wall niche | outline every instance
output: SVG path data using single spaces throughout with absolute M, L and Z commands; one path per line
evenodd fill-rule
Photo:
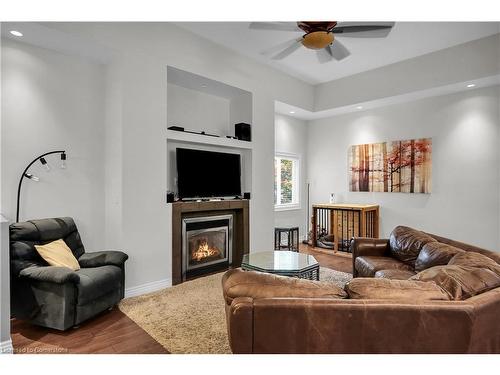
M 242 192 L 251 191 L 252 183 L 252 142 L 248 142 L 227 138 L 227 136 L 235 136 L 235 124 L 240 122 L 252 124 L 252 93 L 228 84 L 170 66 L 167 66 L 167 127 L 176 126 L 183 127 L 185 131 L 210 134 L 218 137 L 167 130 L 167 189 L 176 192 L 176 148 L 180 147 L 239 154 L 241 155 Z

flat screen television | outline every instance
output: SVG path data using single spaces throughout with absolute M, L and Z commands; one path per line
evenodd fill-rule
M 240 155 L 236 154 L 198 150 L 179 148 L 176 149 L 177 181 L 178 195 L 180 199 L 199 198 L 205 198 L 241 196 L 241 164 Z

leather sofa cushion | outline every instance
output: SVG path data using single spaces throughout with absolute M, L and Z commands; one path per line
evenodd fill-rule
M 438 242 L 429 242 L 424 245 L 417 258 L 415 262 L 415 271 L 419 272 L 425 269 L 441 265 L 446 265 L 456 254 L 460 253 L 464 253 L 465 251 L 450 245 Z
M 345 289 L 351 299 L 373 299 L 396 300 L 426 301 L 435 300 L 448 300 L 450 299 L 447 293 L 434 283 L 405 280 L 392 280 L 384 278 L 355 278 L 346 284 Z
M 75 272 L 79 278 L 79 284 L 77 285 L 78 293 L 78 305 L 83 305 L 91 302 L 102 296 L 103 296 L 115 290 L 119 290 L 121 288 L 122 276 L 122 270 L 116 266 L 108 265 L 94 268 L 82 268 Z
M 404 226 L 398 226 L 391 232 L 390 239 L 390 252 L 393 257 L 413 267 L 415 266 L 415 262 L 420 252 L 424 245 L 430 242 L 437 242 L 435 239 L 423 232 Z
M 416 273 L 410 270 L 396 269 L 383 269 L 385 270 L 380 270 L 375 273 L 374 277 L 377 278 L 383 278 L 397 280 L 407 280 L 411 277 L 415 275 Z
M 436 266 L 425 270 L 412 277 L 410 280 L 431 282 L 435 283 L 448 293 L 451 299 L 456 300 L 463 300 L 500 286 L 500 277 L 488 269 L 457 265 L 446 265 L 444 266 Z
M 490 258 L 486 256 L 479 253 L 473 252 L 464 252 L 456 255 L 449 261 L 448 265 L 460 265 L 472 267 L 489 269 L 491 271 L 500 276 L 500 265 Z
M 374 277 L 375 273 L 380 270 L 395 269 L 403 270 L 407 270 L 411 271 L 413 269 L 411 267 L 391 257 L 381 256 L 360 256 L 355 258 L 355 267 L 359 277 Z
M 332 283 L 307 280 L 296 278 L 265 273 L 250 271 L 244 271 L 238 268 L 226 272 L 222 279 L 223 293 L 227 304 L 230 305 L 233 299 L 238 297 L 265 298 L 281 297 L 316 298 L 346 298 L 347 296 L 344 290 Z

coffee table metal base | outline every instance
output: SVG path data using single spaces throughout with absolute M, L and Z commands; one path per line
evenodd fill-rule
M 284 276 L 293 277 L 312 280 L 319 280 L 319 263 L 312 264 L 298 269 L 281 270 L 277 269 L 273 269 L 270 267 L 264 267 L 260 265 L 256 264 L 249 264 L 248 259 L 248 254 L 244 259 L 241 266 L 243 270 L 251 271 L 255 271 L 262 272 Z

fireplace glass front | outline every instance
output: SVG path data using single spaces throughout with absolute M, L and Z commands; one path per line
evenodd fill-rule
M 182 269 L 184 278 L 194 273 L 203 273 L 220 268 L 222 264 L 231 265 L 232 251 L 232 233 L 233 215 L 219 215 L 217 216 L 211 216 L 183 218 L 182 225 L 182 247 L 183 265 Z

